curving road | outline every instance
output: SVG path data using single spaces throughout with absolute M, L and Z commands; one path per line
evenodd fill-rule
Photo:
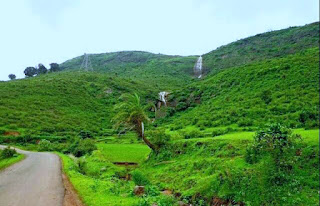
M 46 153 L 31 152 L 15 149 L 20 153 L 25 154 L 26 158 L 20 162 L 9 167 L 0 172 L 0 206 L 62 206 L 64 197 L 64 188 L 62 180 L 61 167 L 59 158 L 56 154 Z M 0 145 L 0 149 L 5 147 Z

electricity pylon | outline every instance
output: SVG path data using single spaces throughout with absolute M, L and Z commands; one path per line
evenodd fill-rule
M 80 68 L 85 70 L 86 71 L 93 71 L 93 68 L 88 54 L 85 53 L 84 56 L 84 58 Z

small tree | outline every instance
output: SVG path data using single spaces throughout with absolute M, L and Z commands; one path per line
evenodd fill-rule
M 14 74 L 9 74 L 8 76 L 10 80 L 15 80 L 16 79 L 16 75 Z
M 25 76 L 28 77 L 33 77 L 36 73 L 37 75 L 37 69 L 34 67 L 27 67 L 24 71 Z
M 59 64 L 55 63 L 51 63 L 50 66 L 50 72 L 57 72 L 61 70 Z
M 115 109 L 117 113 L 113 119 L 114 124 L 114 128 L 118 129 L 121 127 L 123 127 L 127 129 L 133 129 L 153 151 L 157 150 L 156 146 L 149 141 L 145 136 L 144 131 L 144 122 L 146 122 L 150 121 L 145 112 L 146 108 L 150 108 L 150 105 L 144 106 L 141 103 L 140 97 L 135 93 L 134 95 L 129 94 L 125 94 L 120 97 L 120 103 L 115 106 Z
M 41 74 L 46 74 L 48 70 L 47 69 L 43 64 L 38 64 L 38 69 L 37 73 L 38 75 Z

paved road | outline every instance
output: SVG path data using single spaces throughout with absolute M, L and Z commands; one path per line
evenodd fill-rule
M 57 155 L 48 153 L 41 153 L 24 151 L 17 149 L 17 152 L 25 154 L 26 158 L 22 161 L 11 166 L 0 172 L 0 206 L 62 206 L 64 195 L 64 188 L 62 180 L 61 167 L 59 158 Z M 0 148 L 5 148 L 1 144 Z

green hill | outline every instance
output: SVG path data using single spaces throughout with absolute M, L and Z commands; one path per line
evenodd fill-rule
M 213 127 L 233 126 L 246 127 L 257 127 L 269 122 L 282 122 L 293 128 L 297 127 L 314 128 L 318 126 L 319 96 L 319 63 L 318 48 L 313 48 L 299 53 L 280 58 L 258 62 L 248 65 L 230 68 L 191 85 L 186 89 L 172 93 L 170 97 L 172 107 L 168 109 L 171 112 L 176 111 L 175 115 L 171 118 L 172 123 L 171 130 L 193 125 L 197 130 L 208 130 Z
M 315 35 L 319 30 L 318 24 L 314 23 L 301 27 L 297 27 L 261 34 L 229 44 L 204 55 L 204 63 L 209 71 L 219 71 L 224 68 L 222 72 L 213 72 L 201 80 L 194 79 L 192 70 L 197 58 L 193 56 L 187 57 L 162 55 L 136 51 L 99 54 L 90 55 L 93 66 L 96 72 L 80 72 L 79 67 L 83 57 L 78 57 L 67 61 L 61 65 L 64 71 L 25 79 L 7 82 L 0 82 L 0 111 L 1 127 L 11 130 L 25 130 L 49 134 L 85 129 L 103 134 L 103 128 L 111 128 L 112 107 L 122 93 L 131 92 L 137 92 L 147 101 L 156 102 L 160 91 L 170 91 L 167 113 L 173 117 L 161 119 L 155 123 L 165 125 L 169 122 L 171 131 L 193 125 L 202 130 L 215 127 L 237 126 L 244 127 L 256 127 L 267 122 L 278 121 L 284 121 L 292 127 L 313 127 L 317 126 L 318 112 L 318 54 L 317 47 L 319 40 Z M 219 60 L 218 55 L 228 56 Z
M 299 52 L 309 48 L 317 47 L 319 44 L 319 21 L 314 23 L 299 27 L 292 27 L 285 29 L 260 34 L 234 42 L 230 44 L 223 46 L 204 55 L 203 56 L 204 66 L 208 70 L 215 72 L 218 70 L 233 67 L 249 64 L 252 62 L 281 57 Z
M 76 72 L 64 71 L 66 72 L 53 73 L 15 81 L 5 82 L 0 82 L 0 126 L 5 130 L 17 130 L 33 134 L 41 134 L 45 135 L 56 134 L 65 134 L 69 132 L 78 132 L 81 130 L 88 130 L 97 133 L 103 134 L 103 130 L 111 128 L 110 120 L 113 114 L 113 106 L 121 94 L 137 92 L 142 96 L 146 98 L 154 99 L 155 90 L 153 86 L 146 85 L 142 82 L 111 76 L 103 73 L 91 72 Z
M 100 54 L 93 54 L 89 55 L 93 69 L 99 72 L 103 72 L 120 77 L 124 77 L 137 80 L 140 80 L 149 85 L 153 85 L 163 90 L 164 89 L 169 90 L 181 87 L 192 81 L 193 67 L 197 57 L 193 56 L 184 57 L 180 56 L 173 56 L 137 51 L 125 51 L 121 52 L 116 52 Z M 67 61 L 61 64 L 61 67 L 66 70 L 79 70 L 84 57 L 82 56 L 75 58 Z

